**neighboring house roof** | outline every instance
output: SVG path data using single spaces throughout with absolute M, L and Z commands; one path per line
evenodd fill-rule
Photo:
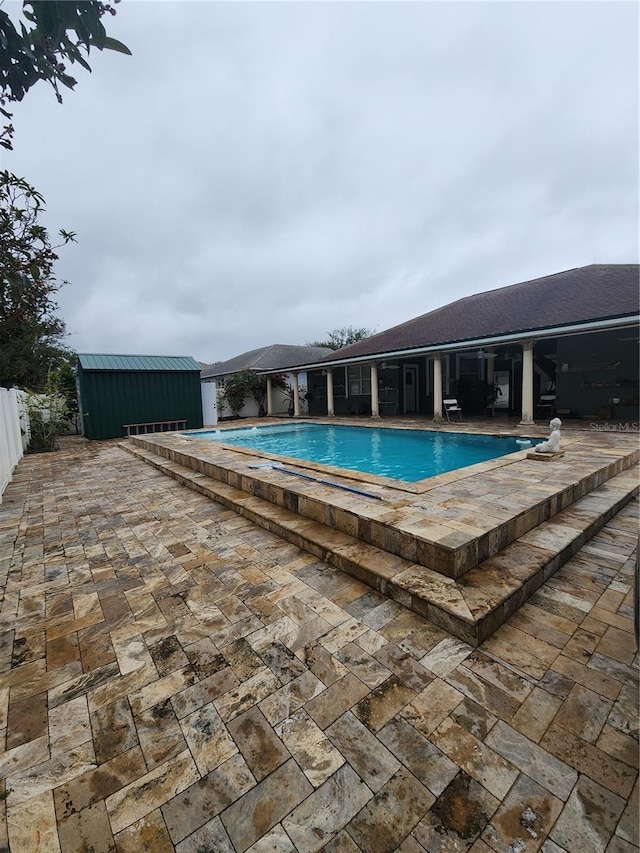
M 201 372 L 201 366 L 193 357 L 163 356 L 130 355 L 95 354 L 78 354 L 80 366 L 85 370 L 114 371 L 193 371 Z
M 637 316 L 640 311 L 640 291 L 639 266 L 635 264 L 590 265 L 466 297 L 334 352 L 322 359 L 322 363 L 441 345 L 574 325 L 601 320 Z
M 202 372 L 202 378 L 209 378 L 228 375 L 247 369 L 259 371 L 264 370 L 276 370 L 294 367 L 299 364 L 311 363 L 317 361 L 333 351 L 329 348 L 323 347 L 287 345 L 275 344 L 246 352 L 224 362 L 217 363 Z

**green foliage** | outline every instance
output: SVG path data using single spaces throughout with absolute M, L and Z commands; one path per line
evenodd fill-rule
M 79 412 L 76 378 L 76 373 L 73 365 L 77 360 L 76 354 L 72 353 L 69 360 L 65 361 L 54 373 L 60 395 L 64 397 L 66 414 L 68 420 L 72 420 Z
M 290 415 L 294 414 L 295 404 L 295 394 L 294 387 L 292 383 L 285 382 L 283 389 L 285 396 L 288 400 L 288 410 Z M 298 389 L 299 403 L 301 408 L 303 408 L 308 399 L 307 389 L 305 385 L 300 385 Z
M 245 403 L 248 393 L 247 383 L 245 374 L 249 371 L 243 371 L 226 378 L 224 387 L 218 397 L 219 403 L 228 407 L 231 411 L 234 417 L 238 417 Z
M 335 351 L 349 345 L 365 339 L 373 335 L 376 331 L 365 328 L 356 329 L 350 326 L 335 329 L 331 332 L 327 332 L 328 339 L 324 341 L 307 342 L 306 346 L 326 347 Z
M 259 375 L 256 371 L 250 370 L 245 370 L 239 375 L 245 386 L 247 394 L 252 396 L 258 407 L 259 413 L 264 413 L 267 394 L 267 388 L 266 377 Z
M 58 449 L 58 439 L 60 435 L 68 430 L 70 416 L 60 371 L 51 371 L 48 375 L 46 385 L 41 393 L 28 393 L 25 401 L 30 424 L 31 438 L 29 448 L 31 452 L 49 452 Z
M 40 221 L 44 208 L 44 199 L 27 181 L 3 170 L 0 174 L 0 341 L 0 386 L 15 386 L 38 391 L 45 387 L 50 369 L 60 367 L 70 355 L 62 342 L 66 333 L 64 323 L 56 314 L 57 306 L 53 297 L 63 284 L 56 279 L 53 270 L 58 257 L 56 249 L 75 239 L 73 232 L 60 231 L 61 243 L 53 244 L 49 234 Z
M 63 367 L 70 355 L 62 342 L 66 334 L 64 322 L 54 314 L 57 309 L 53 296 L 61 286 L 52 273 L 58 247 L 76 239 L 73 232 L 60 230 L 61 243 L 54 245 L 39 218 L 44 209 L 44 198 L 24 179 L 3 170 L 0 174 L 0 354 L 0 385 L 44 390 L 50 371 Z M 68 72 L 65 63 L 78 64 L 87 70 L 91 69 L 86 59 L 92 47 L 101 50 L 108 49 L 131 54 L 126 46 L 108 36 L 101 20 L 105 14 L 115 15 L 115 9 L 107 3 L 96 0 L 26 0 L 22 4 L 22 19 L 15 25 L 5 10 L 0 8 L 0 113 L 9 121 L 12 117 L 5 104 L 22 100 L 27 92 L 40 80 L 48 81 L 61 103 L 60 85 L 72 89 L 77 82 Z M 0 146 L 11 150 L 14 128 L 8 123 L 0 133 Z M 70 386 L 67 396 L 71 401 Z
M 487 395 L 486 404 L 489 409 L 494 409 L 499 397 L 502 396 L 502 392 L 499 386 L 495 383 L 486 383 Z
M 53 88 L 58 101 L 62 102 L 60 86 L 73 89 L 77 82 L 68 72 L 66 63 L 77 64 L 90 72 L 91 68 L 86 59 L 92 47 L 101 50 L 108 49 L 131 55 L 130 50 L 120 42 L 108 36 L 101 20 L 105 14 L 115 15 L 116 9 L 107 3 L 91 0 L 25 0 L 22 5 L 23 20 L 19 20 L 19 30 L 6 12 L 0 9 L 0 110 L 7 120 L 13 115 L 4 108 L 7 102 L 21 101 L 28 90 L 41 80 L 47 81 Z M 0 136 L 0 146 L 11 149 L 14 129 L 10 124 L 5 126 Z M 112 0 L 116 5 L 120 0 Z
M 218 404 L 230 408 L 234 417 L 238 417 L 248 397 L 253 397 L 257 405 L 260 414 L 264 414 L 267 395 L 267 381 L 265 376 L 259 375 L 255 370 L 245 369 L 229 376 L 225 381 L 224 388 L 218 393 Z M 280 376 L 271 376 L 272 386 L 284 389 L 286 384 L 284 378 Z
M 265 414 L 265 404 L 267 396 L 267 378 L 258 374 L 254 371 L 250 370 L 245 373 L 247 373 L 247 385 L 249 392 L 253 397 L 257 405 L 260 414 Z M 279 388 L 283 390 L 286 388 L 286 382 L 283 376 L 277 375 L 272 375 L 271 380 L 272 388 Z

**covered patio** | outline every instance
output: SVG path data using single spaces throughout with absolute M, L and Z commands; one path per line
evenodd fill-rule
M 467 297 L 343 348 L 313 364 L 297 367 L 307 371 L 309 414 L 329 416 L 368 415 L 376 419 L 387 416 L 421 415 L 439 423 L 443 417 L 443 399 L 455 397 L 468 417 L 492 417 L 503 412 L 527 427 L 536 421 L 548 422 L 550 408 L 564 420 L 638 422 L 640 391 L 638 351 L 640 314 L 638 265 L 593 265 Z M 293 369 L 296 417 L 303 413 L 295 368 Z M 543 411 L 540 404 L 543 394 L 555 404 Z

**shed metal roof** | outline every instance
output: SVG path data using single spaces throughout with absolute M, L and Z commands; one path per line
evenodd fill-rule
M 172 356 L 94 354 L 83 353 L 78 355 L 79 363 L 83 370 L 110 371 L 176 371 L 201 372 L 201 365 L 193 357 Z

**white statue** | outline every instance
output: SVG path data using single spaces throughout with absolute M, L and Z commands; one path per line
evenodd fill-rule
M 551 430 L 549 438 L 545 441 L 535 446 L 535 451 L 542 453 L 555 453 L 559 452 L 561 435 L 560 430 L 562 424 L 560 418 L 555 418 L 550 421 L 549 426 L 550 430 Z

